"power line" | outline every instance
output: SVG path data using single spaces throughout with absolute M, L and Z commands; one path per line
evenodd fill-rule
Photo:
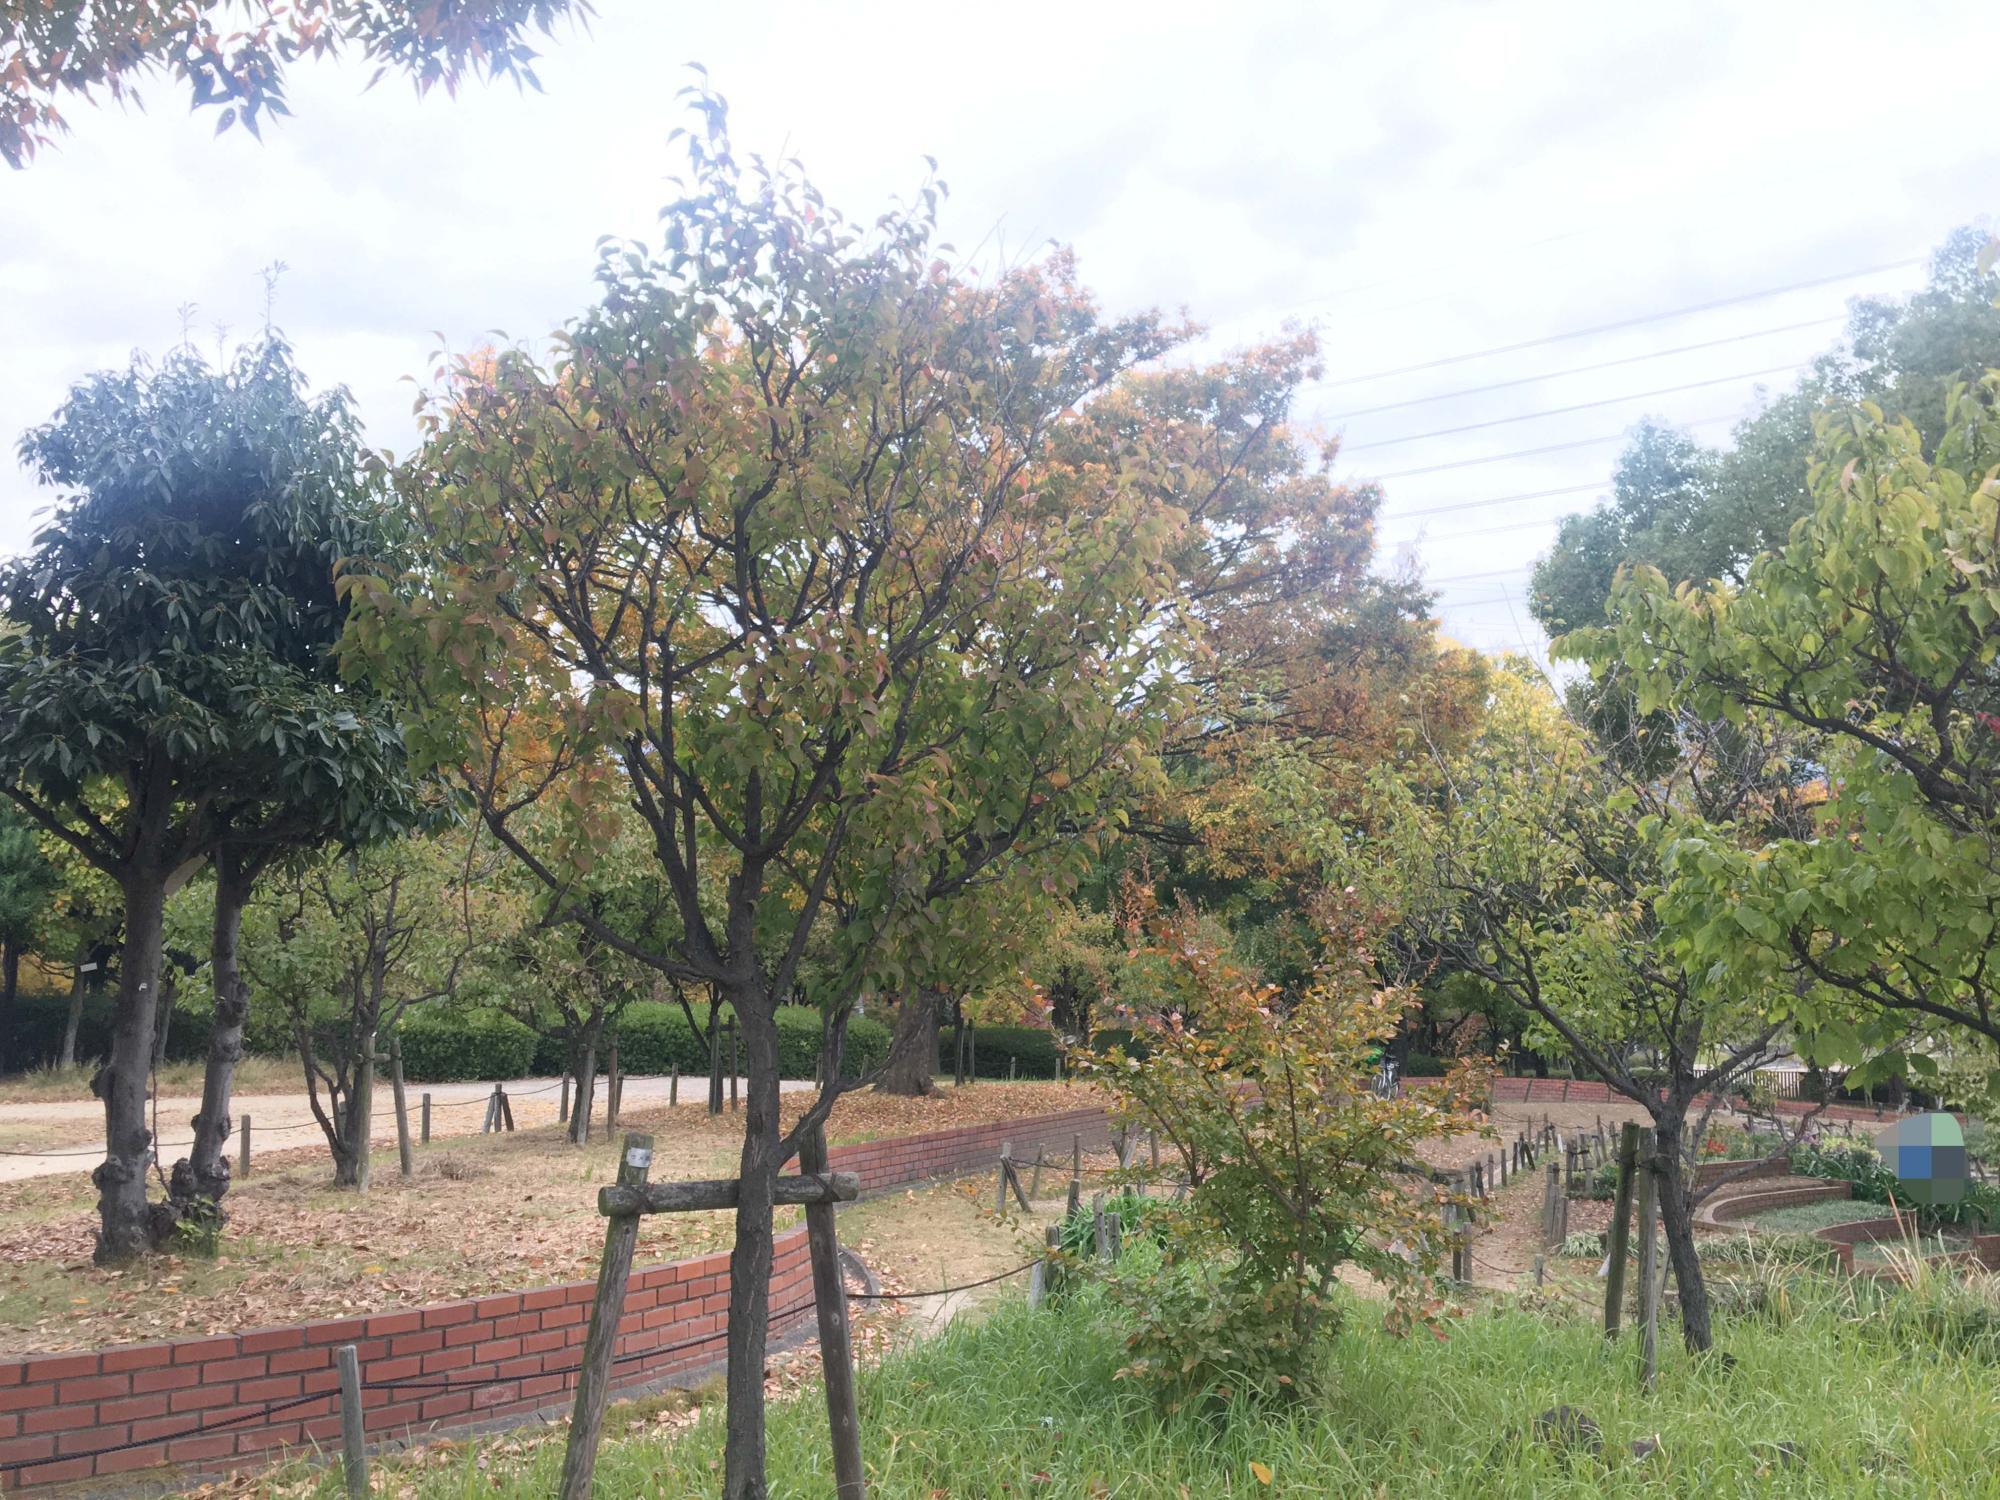
M 1427 586 L 1476 581 L 1487 579 L 1513 576 L 1531 569 L 1536 565 L 1532 561 L 1511 567 L 1481 572 L 1456 575 L 1435 579 L 1426 579 L 1422 582 Z
M 1623 440 L 1630 428 L 1618 432 L 1590 438 L 1398 471 L 1372 476 L 1377 481 L 1409 477 L 1518 458 L 1568 450 Z M 1737 420 L 1737 414 L 1730 413 L 1673 425 L 1690 429 L 1706 427 Z
M 1567 518 L 1566 513 L 1522 521 L 1466 530 L 1455 530 L 1432 540 L 1447 543 L 1484 536 L 1513 532 L 1539 527 L 1550 527 L 1558 525 Z M 1383 545 L 1403 545 L 1415 543 L 1415 536 L 1404 541 L 1388 542 Z
M 1319 418 L 1328 422 L 1336 422 L 1529 385 L 1585 373 L 1592 373 L 1686 353 L 1724 346 L 1773 335 L 1841 323 L 1845 319 L 1839 316 L 1816 319 L 1579 366 L 1538 375 L 1522 377 L 1353 410 Z
M 1783 373 L 1793 373 L 1802 367 L 1794 363 L 1646 391 L 1611 397 L 1441 429 L 1342 447 L 1344 454 L 1499 427 L 1523 421 L 1561 415 L 1722 385 Z
M 1507 344 L 1392 368 L 1320 382 L 1320 389 L 1332 389 L 1424 371 L 1674 319 L 1722 308 L 1747 304 L 1794 292 L 1924 264 L 1923 257 L 1913 257 L 1694 304 Z
M 1605 482 L 1593 480 L 1585 483 L 1461 502 L 1457 502 L 1382 515 L 1379 519 L 1387 521 L 1484 508 L 1500 504 L 1579 493 L 1603 488 Z

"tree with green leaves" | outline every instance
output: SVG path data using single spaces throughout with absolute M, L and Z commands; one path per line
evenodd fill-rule
M 1438 962 L 1483 981 L 1529 1016 L 1525 1039 L 1540 1052 L 1565 1056 L 1645 1111 L 1655 1126 L 1662 1223 L 1676 1280 L 1685 1342 L 1698 1351 L 1712 1342 L 1708 1297 L 1696 1249 L 1694 1210 L 1717 1183 L 1697 1181 L 1693 1148 L 1734 1088 L 1783 1047 L 1785 1009 L 1765 991 L 1688 954 L 1665 907 L 1674 846 L 1691 831 L 1800 828 L 1809 799 L 1789 744 L 1690 721 L 1664 770 L 1632 771 L 1639 756 L 1612 754 L 1569 717 L 1526 663 L 1493 674 L 1493 696 L 1476 737 L 1461 754 L 1444 757 L 1429 791 L 1392 776 L 1378 777 L 1376 832 L 1350 849 L 1350 880 L 1398 920 L 1397 947 L 1415 978 Z
M 148 1205 L 145 1176 L 154 1152 L 145 1106 L 161 979 L 164 902 L 224 847 L 258 848 L 307 808 L 314 822 L 364 836 L 396 826 L 395 802 L 380 795 L 400 774 L 403 747 L 395 717 L 379 699 L 341 683 L 326 651 L 343 624 L 332 580 L 334 561 L 355 545 L 354 521 L 368 482 L 357 433 L 341 393 L 309 397 L 283 341 L 270 336 L 216 370 L 189 349 L 80 382 L 51 423 L 23 439 L 22 457 L 60 496 L 31 553 L 0 568 L 0 790 L 41 829 L 109 877 L 122 898 L 123 938 L 111 1052 L 94 1085 L 106 1106 L 107 1157 L 93 1175 L 99 1190 L 99 1260 L 122 1262 L 163 1238 L 191 1203 Z
M 1994 973 L 2000 954 L 2000 472 L 2000 370 L 1952 391 L 1936 435 L 1869 402 L 1821 417 L 1807 480 L 1814 504 L 1783 545 L 1752 560 L 1741 583 L 1675 588 L 1655 569 L 1628 569 L 1612 593 L 1611 622 L 1566 646 L 1600 673 L 1624 673 L 1645 710 L 1725 720 L 1755 734 L 1776 726 L 1803 739 L 1816 793 L 1809 825 L 1745 840 L 1737 830 L 1684 830 L 1668 847 L 1666 905 L 1686 962 L 1797 997 L 1797 1014 L 1838 1062 L 1878 1052 L 1863 1076 L 1905 1067 L 1926 1080 L 1937 1071 L 1930 1046 L 1895 1047 L 1899 1032 L 1939 1032 L 1948 1052 L 1954 1028 L 2000 1043 Z
M 518 350 L 463 360 L 432 410 L 407 489 L 432 560 L 412 577 L 350 571 L 355 641 L 421 705 L 411 743 L 459 778 L 496 837 L 558 894 L 554 910 L 672 981 L 710 988 L 740 1021 L 748 1078 L 729 1310 L 725 1495 L 764 1496 L 763 1379 L 776 1173 L 817 1139 L 839 1093 L 844 1027 L 854 1004 L 932 970 L 952 938 L 951 901 L 1023 861 L 1055 892 L 1069 885 L 1180 694 L 1187 600 L 1227 587 L 1241 550 L 1267 565 L 1284 560 L 1293 496 L 1187 470 L 1179 456 L 1205 422 L 1228 424 L 1203 447 L 1223 460 L 1283 410 L 1303 359 L 1245 360 L 1227 378 L 1259 391 L 1256 401 L 1166 414 L 1110 399 L 1179 337 L 1156 316 L 1102 320 L 1060 254 L 978 284 L 953 271 L 932 245 L 935 184 L 864 231 L 850 226 L 791 168 L 736 160 L 720 99 L 699 95 L 690 190 L 667 209 L 665 251 L 607 246 L 598 306 L 562 330 L 552 371 Z M 676 917 L 659 946 L 637 942 L 566 893 L 628 808 L 642 820 Z M 826 1017 L 823 1089 L 789 1131 L 780 1127 L 776 1006 L 791 996 L 837 877 L 849 903 L 815 1000 Z
M 217 133 L 239 124 L 256 136 L 265 118 L 287 116 L 286 69 L 301 59 L 356 55 L 376 68 L 371 83 L 393 71 L 407 74 L 422 94 L 439 85 L 453 94 L 468 73 L 490 79 L 509 78 L 536 88 L 530 32 L 551 33 L 560 16 L 590 16 L 588 0 L 321 0 L 302 5 L 256 0 L 239 5 L 223 0 L 33 0 L 0 9 L 0 156 L 19 169 L 68 125 L 58 103 L 64 96 L 132 101 L 142 80 L 168 74 L 187 89 L 193 108 L 219 108 Z
M 1603 624 L 1614 577 L 1621 566 L 1650 565 L 1674 583 L 1715 579 L 1741 585 L 1753 557 L 1784 547 L 1792 526 L 1817 506 L 1806 477 L 1819 414 L 1868 399 L 1892 416 L 1908 417 L 1929 452 L 1946 429 L 1948 392 L 2000 363 L 2000 276 L 1987 249 L 1993 236 L 1971 226 L 1954 232 L 1933 255 L 1927 288 L 1907 299 L 1859 298 L 1851 305 L 1845 345 L 1818 358 L 1803 378 L 1737 427 L 1728 448 L 1707 449 L 1668 424 L 1641 422 L 1619 460 L 1610 497 L 1589 512 L 1566 518 L 1554 547 L 1536 566 L 1529 607 L 1551 636 Z

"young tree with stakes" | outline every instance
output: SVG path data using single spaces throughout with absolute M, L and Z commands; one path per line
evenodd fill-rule
M 518 352 L 461 361 L 428 426 L 408 490 L 434 559 L 418 578 L 350 573 L 358 644 L 412 687 L 426 715 L 414 742 L 463 781 L 495 835 L 558 893 L 627 807 L 643 820 L 679 919 L 662 947 L 636 942 L 574 899 L 562 914 L 671 979 L 710 988 L 740 1021 L 748 1080 L 728 1318 L 726 1496 L 764 1496 L 763 1384 L 774 1181 L 850 1084 L 830 1081 L 789 1131 L 779 1126 L 776 1006 L 789 996 L 837 872 L 851 899 L 833 980 L 815 998 L 827 1015 L 825 1079 L 834 1080 L 854 997 L 899 988 L 950 931 L 940 912 L 966 886 L 1031 857 L 1054 890 L 1072 876 L 1089 835 L 1107 821 L 1106 790 L 1141 761 L 1176 695 L 1185 601 L 1194 589 L 1226 587 L 1219 535 L 1239 513 L 1253 525 L 1230 535 L 1258 559 L 1277 561 L 1291 496 L 1230 492 L 1226 477 L 1172 463 L 1165 417 L 1117 426 L 1101 401 L 1177 339 L 1156 317 L 1101 321 L 1061 255 L 976 286 L 934 256 L 935 184 L 864 232 L 850 227 L 792 170 L 735 160 L 720 99 L 698 95 L 691 189 L 666 211 L 666 250 L 606 246 L 599 307 L 563 330 L 553 372 Z M 1187 430 L 1216 423 L 1216 453 L 1282 439 L 1279 417 L 1310 361 L 1298 354 L 1217 378 L 1256 396 L 1177 416 Z M 561 816 L 532 841 L 522 813 L 544 801 Z M 532 758 L 506 754 L 519 736 L 543 747 Z

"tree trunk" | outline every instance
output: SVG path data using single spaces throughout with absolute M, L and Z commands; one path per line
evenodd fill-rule
M 350 1109 L 350 1136 L 354 1165 L 354 1185 L 360 1193 L 366 1194 L 370 1186 L 372 1158 L 372 1100 L 375 1069 L 376 1028 L 371 1024 L 356 1031 L 355 1081 Z
M 1691 1196 L 1680 1150 L 1683 1111 L 1663 1109 L 1654 1116 L 1660 1163 L 1658 1198 L 1662 1227 L 1677 1288 L 1684 1343 L 1690 1352 L 1700 1353 L 1710 1348 L 1713 1341 L 1708 1293 L 1698 1256 Z
M 85 964 L 91 961 L 94 945 L 87 941 L 80 945 L 73 979 L 68 1010 L 58 1063 L 63 1070 L 75 1068 L 77 1043 L 83 1006 L 87 990 Z
M 727 1340 L 724 1500 L 767 1500 L 764 1382 L 769 1310 L 769 1282 L 773 1259 L 773 1198 L 778 1167 L 780 1075 L 774 1006 L 765 996 L 740 996 L 735 1007 L 746 1050 L 747 1093 L 744 1140 L 739 1171 L 740 1187 L 731 1260 Z
M 581 1145 L 587 1143 L 593 1103 L 597 1062 L 597 1047 L 603 1024 L 602 1008 L 594 1011 L 583 1031 L 569 1126 L 569 1138 L 572 1144 Z
M 224 1221 L 221 1204 L 230 1186 L 231 1172 L 227 1148 L 231 1132 L 233 1073 L 242 1056 L 250 993 L 239 967 L 238 949 L 242 916 L 254 881 L 244 870 L 239 856 L 227 848 L 218 851 L 211 939 L 211 974 L 214 997 L 214 1011 L 205 1068 L 201 1106 L 193 1121 L 194 1139 L 186 1163 L 192 1200 L 184 1210 L 199 1213 L 216 1228 Z M 180 1186 L 181 1167 L 177 1163 L 173 1181 Z
M 908 995 L 900 1006 L 888 1058 L 874 1086 L 878 1091 L 908 1097 L 927 1096 L 934 1092 L 939 1042 L 938 1010 L 933 992 L 921 990 Z
M 91 1174 L 99 1193 L 100 1224 L 94 1258 L 99 1265 L 121 1264 L 141 1255 L 155 1243 L 155 1222 L 147 1197 L 146 1171 L 152 1159 L 153 1137 L 147 1122 L 148 1085 L 163 942 L 163 919 L 169 871 L 138 862 L 122 881 L 125 907 L 123 953 L 109 1059 L 93 1079 L 92 1090 L 103 1100 L 106 1114 L 106 1158 Z M 73 1054 L 74 1035 L 66 1041 Z

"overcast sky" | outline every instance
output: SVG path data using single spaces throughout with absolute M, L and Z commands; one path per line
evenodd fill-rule
M 2000 142 L 1970 60 L 2000 56 L 2000 4 L 1437 5 L 787 4 L 596 0 L 597 19 L 546 42 L 540 96 L 501 85 L 418 101 L 395 79 L 367 92 L 362 68 L 309 64 L 291 78 L 295 119 L 221 137 L 165 83 L 148 89 L 149 113 L 69 106 L 75 133 L 0 184 L 0 437 L 45 419 L 78 375 L 172 345 L 191 302 L 205 341 L 261 323 L 260 266 L 285 261 L 277 312 L 313 381 L 352 388 L 377 446 L 408 447 L 412 388 L 438 344 L 541 335 L 587 303 L 599 235 L 651 237 L 676 159 L 666 144 L 691 59 L 732 102 L 738 150 L 791 151 L 850 216 L 867 217 L 936 159 L 951 188 L 946 237 L 1018 251 L 1052 239 L 1076 246 L 1085 276 L 1112 310 L 1183 305 L 1223 343 L 1251 342 L 1301 318 L 1322 328 L 1328 377 L 1303 412 L 1348 439 L 1343 473 L 1384 478 L 1384 567 L 1410 546 L 1437 587 L 1450 633 L 1487 649 L 1541 643 L 1521 603 L 1527 569 L 1561 514 L 1591 503 L 1630 424 L 1647 413 L 1687 422 L 1711 440 L 1835 335 L 1847 298 L 1919 285 L 1918 260 L 1954 226 L 2000 210 Z M 24 547 L 46 496 L 14 462 L 0 455 L 0 552 Z M 1457 357 L 1632 319 L 1633 327 L 1471 359 Z M 1750 300 L 1673 319 L 1651 316 L 1732 297 Z

